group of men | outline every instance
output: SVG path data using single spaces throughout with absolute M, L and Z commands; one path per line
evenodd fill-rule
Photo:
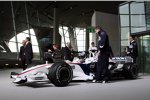
M 32 45 L 30 41 L 30 38 L 28 37 L 26 37 L 25 40 L 22 41 L 22 46 L 20 47 L 19 60 L 21 60 L 21 63 L 24 71 L 26 69 L 28 65 L 32 63 L 33 54 Z
M 108 82 L 110 78 L 110 74 L 108 69 L 109 61 L 109 56 L 111 59 L 111 55 L 112 57 L 113 55 L 110 44 L 109 43 L 109 38 L 106 32 L 102 29 L 101 28 L 100 26 L 96 26 L 95 29 L 96 32 L 98 36 L 97 48 L 98 52 L 98 60 L 96 68 L 95 78 L 96 79 L 92 81 L 98 83 L 104 83 Z M 133 62 L 136 63 L 136 59 L 138 55 L 138 49 L 137 44 L 135 40 L 135 37 L 134 36 L 130 36 L 129 38 L 130 42 L 130 45 L 128 46 L 130 50 L 130 51 L 127 52 L 128 56 L 131 56 L 133 58 Z
M 54 44 L 50 47 L 52 48 L 48 48 L 47 51 L 44 52 L 44 54 L 43 58 L 44 62 L 47 61 L 48 62 L 52 62 L 50 63 L 55 62 L 56 62 L 64 60 L 67 60 L 72 61 L 73 60 L 73 56 L 72 52 L 73 50 L 71 45 L 70 42 L 67 42 L 66 46 L 61 48 L 60 45 L 56 44 Z

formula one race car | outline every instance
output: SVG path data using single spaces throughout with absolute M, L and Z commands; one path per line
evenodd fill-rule
M 50 80 L 50 82 L 54 84 L 56 86 L 67 86 L 70 82 L 72 80 L 73 74 L 72 69 L 70 65 L 64 62 L 59 62 L 55 63 L 49 64 L 33 65 L 30 65 L 33 67 L 28 68 L 20 73 L 18 73 L 12 72 L 11 74 L 11 78 L 12 78 L 16 79 L 12 82 L 19 84 L 25 83 L 28 82 L 33 82 L 46 81 Z
M 89 64 L 82 64 L 80 61 L 80 63 L 76 60 L 72 62 L 68 61 L 62 61 L 57 59 L 57 62 L 53 63 L 39 64 L 33 64 L 29 65 L 27 69 L 21 72 L 22 73 L 11 72 L 11 78 L 13 78 L 16 80 L 12 81 L 17 84 L 20 84 L 28 82 L 36 82 L 45 81 L 49 81 L 56 86 L 66 86 L 71 82 L 69 81 L 76 80 L 82 80 L 93 79 L 93 77 L 85 74 L 83 74 L 87 72 L 85 71 L 88 71 L 88 67 L 86 66 Z M 57 57 L 59 56 L 57 54 L 54 58 L 54 54 L 52 53 L 47 53 L 46 60 L 52 59 Z M 83 70 L 80 66 L 84 67 Z M 56 59 L 55 60 L 56 62 Z
M 54 62 L 56 63 L 38 64 L 32 65 L 30 66 L 32 67 L 28 68 L 20 73 L 16 73 L 12 72 L 11 75 L 11 77 L 15 79 L 14 82 L 15 83 L 20 84 L 28 82 L 34 82 L 45 81 L 49 81 L 56 86 L 66 86 L 73 80 L 85 80 L 83 81 L 89 80 L 93 80 L 94 77 L 97 59 L 96 55 L 95 57 L 84 58 L 83 54 L 81 58 L 80 57 L 73 60 L 72 62 L 68 61 Z M 138 66 L 133 63 L 133 59 L 130 57 L 113 57 L 110 62 L 109 67 L 110 72 L 113 77 L 113 74 L 121 74 L 126 78 L 133 79 L 137 78 L 138 74 L 137 67 Z

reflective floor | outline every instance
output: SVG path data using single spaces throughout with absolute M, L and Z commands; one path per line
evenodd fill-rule
M 0 70 L 0 90 L 1 88 L 0 96 L 0 100 L 149 100 L 150 96 L 149 94 L 150 92 L 150 76 L 140 76 L 138 79 L 134 80 L 126 80 L 124 79 L 112 81 L 111 83 L 101 84 L 101 83 L 81 82 L 71 82 L 69 86 L 65 87 L 56 87 L 53 85 L 47 82 L 35 83 L 26 84 L 22 85 L 17 85 L 12 83 L 13 79 L 10 79 L 10 72 L 15 71 L 19 72 L 21 69 L 13 69 L 9 70 Z

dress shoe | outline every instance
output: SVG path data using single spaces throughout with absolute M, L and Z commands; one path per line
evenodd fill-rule
M 92 80 L 94 81 L 91 82 L 96 83 L 101 83 L 101 81 Z

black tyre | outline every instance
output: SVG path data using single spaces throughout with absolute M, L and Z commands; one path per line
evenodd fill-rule
M 124 65 L 123 74 L 125 78 L 130 79 L 136 79 L 138 76 L 138 69 L 137 65 L 132 63 L 129 63 Z
M 70 82 L 71 81 L 73 76 L 73 72 L 71 66 L 68 64 L 64 62 L 56 62 L 58 63 L 54 63 L 50 69 L 49 67 L 49 70 L 48 77 L 51 82 L 56 86 L 60 87 L 67 86 Z

